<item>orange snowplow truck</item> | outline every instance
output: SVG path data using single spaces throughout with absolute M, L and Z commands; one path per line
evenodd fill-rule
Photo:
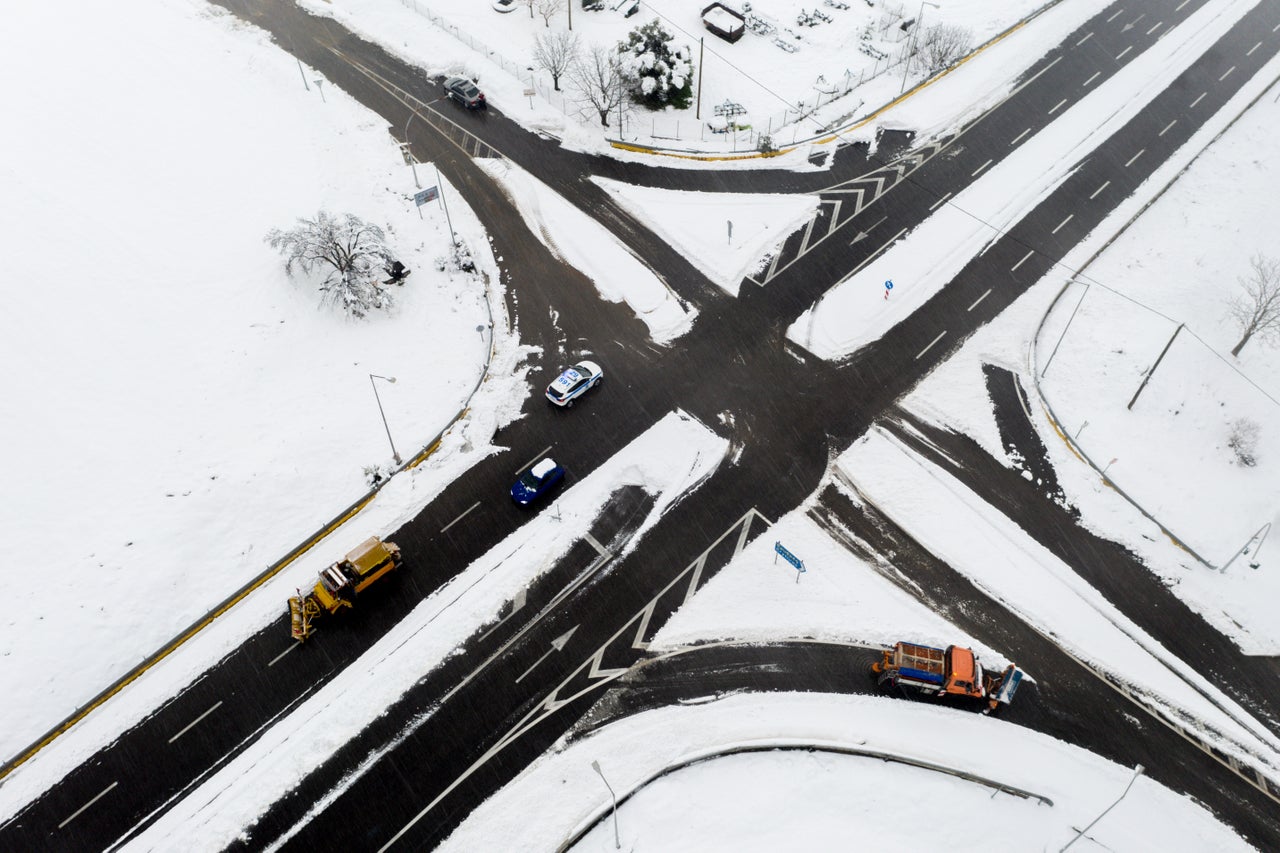
M 356 597 L 368 587 L 397 568 L 400 562 L 400 549 L 395 544 L 371 537 L 349 553 L 342 560 L 323 570 L 312 590 L 305 597 L 300 591 L 288 601 L 291 620 L 291 635 L 301 642 L 313 634 L 312 620 L 324 612 L 333 614 L 345 607 L 354 607 Z
M 952 645 L 944 650 L 906 642 L 898 642 L 891 648 L 884 649 L 881 660 L 873 664 L 872 671 L 880 688 L 897 687 L 936 697 L 957 697 L 986 703 L 984 714 L 1010 703 L 1024 673 L 1011 663 L 1000 676 L 986 672 L 972 650 Z

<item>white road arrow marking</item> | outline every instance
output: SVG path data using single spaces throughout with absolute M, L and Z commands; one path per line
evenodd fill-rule
M 551 642 L 551 648 L 536 661 L 520 676 L 514 682 L 519 683 L 553 652 L 557 652 L 562 651 L 564 647 L 577 629 L 577 624 L 565 633 Z
M 851 242 L 851 245 L 861 241 L 869 236 L 869 231 L 874 229 L 887 220 L 887 216 L 885 216 L 872 225 L 866 230 L 860 230 Z

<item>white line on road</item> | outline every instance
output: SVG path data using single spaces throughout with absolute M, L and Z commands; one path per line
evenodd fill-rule
M 1089 199 L 1092 200 L 1109 186 L 1110 182 L 1109 179 L 1097 189 L 1090 195 Z
M 1027 128 L 1012 141 L 1010 145 L 1015 145 L 1027 135 L 1031 132 L 1031 128 Z
M 610 554 L 611 553 L 588 532 L 583 535 L 584 540 L 590 545 L 597 550 L 598 554 L 602 556 Z
M 77 817 L 118 785 L 118 782 L 113 781 L 110 785 L 97 795 L 90 800 L 79 809 L 61 822 L 57 828 L 61 829 Z
M 1052 230 L 1050 234 L 1055 234 L 1071 220 L 1074 216 L 1074 214 L 1069 215 Z
M 223 704 L 223 700 L 220 700 L 168 740 L 169 745 L 173 743 L 191 729 L 216 710 Z
M 522 610 L 525 605 L 527 597 L 527 590 L 522 588 L 512 600 L 512 612 L 500 620 L 488 631 L 484 634 L 480 636 L 479 641 L 482 642 L 501 627 L 507 621 L 515 616 Z
M 1010 270 L 1010 272 L 1016 271 L 1022 264 L 1034 254 L 1034 250 L 1031 250 L 1018 261 Z
M 1163 22 L 1161 21 L 1155 25 L 1150 29 L 1146 33 L 1146 35 L 1150 35 L 1156 30 L 1163 26 Z
M 1189 105 L 1189 109 L 1195 107 L 1207 94 L 1207 92 L 1203 92 Z
M 1183 0 L 1183 2 L 1178 5 L 1174 10 L 1175 12 L 1180 11 L 1191 1 L 1189 0 Z
M 970 175 L 975 177 L 994 161 L 991 159 L 989 159 Z
M 443 533 L 460 521 L 481 504 L 477 501 L 448 524 L 442 528 L 439 533 Z
M 971 311 L 987 297 L 991 291 L 991 288 L 988 288 L 983 294 L 968 307 L 967 311 Z
M 1083 86 L 1087 86 L 1091 84 L 1093 80 L 1094 80 L 1099 76 L 1101 72 L 1097 71 L 1089 78 L 1084 82 Z
M 1117 17 L 1124 13 L 1124 9 L 1120 9 L 1111 16 L 1105 20 L 1108 24 L 1113 21 Z
M 1115 58 L 1117 61 L 1123 58 L 1126 54 L 1132 50 L 1132 46 L 1127 47 L 1119 54 Z
M 551 450 L 553 446 L 548 446 L 541 451 L 531 459 L 524 465 L 517 469 L 516 473 L 520 473 L 530 468 L 545 455 Z
M 946 334 L 945 330 L 939 333 L 924 349 L 919 352 L 915 358 L 915 360 L 919 360 L 931 348 Z
M 1259 42 L 1252 47 L 1246 54 L 1246 56 L 1250 56 L 1254 52 L 1262 45 L 1262 42 Z
M 1048 115 L 1052 115 L 1054 113 L 1063 105 L 1067 102 L 1067 99 L 1062 99 L 1056 104 L 1048 111 Z
M 1145 149 L 1141 149 L 1126 162 L 1125 165 L 1126 168 L 1130 166 L 1134 162 L 1145 152 Z
M 949 192 L 928 208 L 931 212 L 933 211 L 951 197 L 952 193 Z
M 1162 137 L 1169 130 L 1177 123 L 1177 120 L 1175 119 L 1168 124 L 1158 135 Z
M 1075 46 L 1079 47 L 1091 38 L 1092 38 L 1094 34 L 1092 31 L 1084 37 L 1079 41 L 1077 42 Z
M 268 669 L 276 663 L 299 646 L 300 642 L 295 641 L 268 663 Z
M 1224 80 L 1234 72 L 1237 66 L 1233 66 L 1225 72 L 1222 76 L 1217 79 L 1220 83 Z

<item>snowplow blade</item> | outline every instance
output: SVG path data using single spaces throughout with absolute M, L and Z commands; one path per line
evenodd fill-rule
M 308 638 L 312 632 L 311 619 L 317 613 L 319 609 L 315 602 L 309 597 L 305 599 L 299 596 L 288 598 L 291 621 L 291 635 L 295 640 L 302 641 Z

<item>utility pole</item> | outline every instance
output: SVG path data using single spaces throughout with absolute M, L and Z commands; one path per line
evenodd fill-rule
M 698 69 L 698 83 L 696 100 L 695 119 L 700 121 L 700 105 L 703 69 L 704 65 L 704 61 L 705 37 L 700 37 L 700 51 Z

